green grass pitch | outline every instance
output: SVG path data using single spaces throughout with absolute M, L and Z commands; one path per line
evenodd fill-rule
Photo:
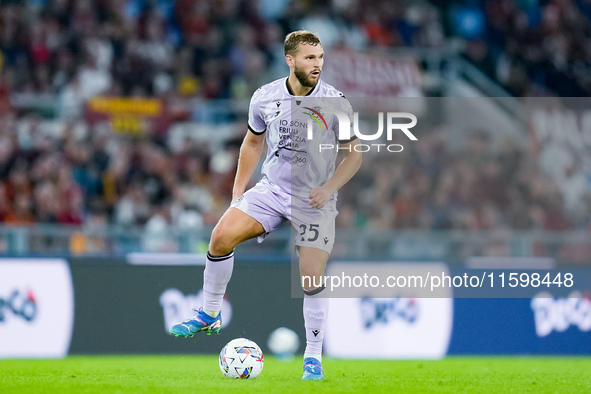
M 271 357 L 266 357 L 264 370 L 258 378 L 253 380 L 232 380 L 224 378 L 220 373 L 216 356 L 75 356 L 60 360 L 0 360 L 0 393 L 189 393 L 204 392 L 221 393 L 232 392 L 275 393 L 289 392 L 306 393 L 355 392 L 372 393 L 377 392 L 426 393 L 591 393 L 591 357 L 455 357 L 437 361 L 361 361 L 325 359 L 323 363 L 326 377 L 324 382 L 301 381 L 302 361 L 300 357 L 288 362 L 279 361 Z

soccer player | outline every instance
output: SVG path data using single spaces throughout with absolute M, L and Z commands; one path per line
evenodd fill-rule
M 329 300 L 318 296 L 324 289 L 322 278 L 334 242 L 337 192 L 359 169 L 361 162 L 361 153 L 354 151 L 358 141 L 351 133 L 350 127 L 339 132 L 337 117 L 322 113 L 322 107 L 309 108 L 305 100 L 330 100 L 351 119 L 353 110 L 344 95 L 320 79 L 324 58 L 324 52 L 318 36 L 307 31 L 295 31 L 286 36 L 284 47 L 285 59 L 290 68 L 289 76 L 264 85 L 254 93 L 250 102 L 247 133 L 241 147 L 231 204 L 212 232 L 204 274 L 204 301 L 196 316 L 171 327 L 170 332 L 177 336 L 192 337 L 196 332 L 218 333 L 221 327 L 221 308 L 224 295 L 233 270 L 234 248 L 243 241 L 256 237 L 260 242 L 284 221 L 289 220 L 298 233 L 294 244 L 299 255 L 300 275 L 315 280 L 302 283 L 304 292 L 303 311 L 306 334 L 303 380 L 323 380 L 321 354 Z M 265 138 L 268 146 L 267 155 L 262 167 L 263 178 L 251 190 L 244 191 L 258 163 Z M 305 120 L 323 125 L 327 128 L 309 137 Z M 344 160 L 336 167 L 337 150 L 330 147 L 338 147 L 344 154 Z M 299 116 L 303 122 L 295 121 Z

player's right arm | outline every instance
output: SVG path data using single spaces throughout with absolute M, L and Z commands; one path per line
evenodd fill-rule
M 233 188 L 232 197 L 232 202 L 239 198 L 245 191 L 249 181 L 259 161 L 263 148 L 267 125 L 266 125 L 262 111 L 263 105 L 259 102 L 263 97 L 263 90 L 260 88 L 254 92 L 249 105 L 248 120 L 248 131 L 241 146 L 238 162 L 238 166 Z
M 242 142 L 238 162 L 238 166 L 233 188 L 232 201 L 234 201 L 244 193 L 250 179 L 259 161 L 263 148 L 265 138 L 264 134 L 255 134 L 249 131 Z

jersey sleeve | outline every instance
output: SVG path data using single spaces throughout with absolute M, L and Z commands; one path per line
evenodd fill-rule
M 346 114 L 349 119 L 349 126 L 347 129 L 345 134 L 341 133 L 338 120 L 335 116 L 334 124 L 334 128 L 339 144 L 346 144 L 353 141 L 358 138 L 355 134 L 353 130 L 353 119 L 354 121 L 353 109 L 349 101 L 343 94 L 339 92 L 340 97 L 339 101 L 340 107 L 339 109 Z
M 264 120 L 262 108 L 261 97 L 262 99 L 261 89 L 258 89 L 253 95 L 251 99 L 249 107 L 248 120 L 248 127 L 249 131 L 256 135 L 262 135 L 266 130 L 266 124 Z

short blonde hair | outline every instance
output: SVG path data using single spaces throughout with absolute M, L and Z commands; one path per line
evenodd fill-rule
M 317 34 L 304 30 L 300 30 L 289 33 L 286 37 L 284 44 L 284 55 L 295 55 L 299 44 L 317 45 L 321 44 L 320 40 Z

